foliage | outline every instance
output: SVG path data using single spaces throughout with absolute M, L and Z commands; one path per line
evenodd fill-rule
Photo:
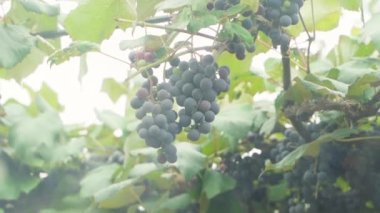
M 38 0 L 0 0 L 0 5 L 10 3 L 10 8 L 0 20 L 0 81 L 18 83 L 31 100 L 28 105 L 12 99 L 1 100 L 0 113 L 0 212 L 34 212 L 51 213 L 74 212 L 255 212 L 338 212 L 343 211 L 378 212 L 380 208 L 380 196 L 377 145 L 380 121 L 376 116 L 380 107 L 379 28 L 380 11 L 375 0 L 367 3 L 374 6 L 372 11 L 363 11 L 363 2 L 358 0 L 333 1 L 291 0 L 214 0 L 100 0 L 82 1 L 68 14 L 63 14 L 60 5 Z M 76 57 L 81 57 L 81 72 L 79 79 L 86 75 L 86 54 L 100 54 L 124 63 L 128 73 L 124 79 L 103 78 L 102 90 L 114 103 L 127 96 L 126 115 L 120 115 L 111 111 L 95 111 L 100 122 L 88 125 L 66 125 L 61 117 L 65 106 L 61 106 L 58 94 L 45 83 L 36 91 L 24 83 L 42 62 L 58 67 Z M 222 89 L 212 87 L 215 97 L 209 98 L 205 111 L 212 111 L 208 105 L 217 104 L 221 109 L 214 109 L 211 127 L 194 136 L 190 132 L 198 131 L 205 122 L 193 122 L 180 128 L 168 142 L 176 157 L 170 159 L 166 143 L 155 148 L 135 129 L 140 124 L 130 106 L 134 96 L 139 96 L 143 87 L 150 93 L 143 97 L 146 102 L 159 103 L 158 88 L 168 82 L 173 88 L 176 82 L 191 74 L 195 63 L 199 72 L 212 82 L 225 82 Z M 364 15 L 362 27 L 352 28 L 349 34 L 338 35 L 338 43 L 327 51 L 314 41 L 321 31 L 335 30 L 346 11 Z M 120 29 L 132 33 L 141 28 L 147 33 L 139 38 L 125 38 L 117 43 L 129 60 L 117 58 L 104 52 L 101 45 Z M 188 92 L 182 92 L 163 98 L 172 104 L 180 102 L 176 98 Z M 65 46 L 61 45 L 62 37 L 69 38 L 71 43 Z M 307 42 L 298 45 L 299 37 L 307 35 Z M 200 85 L 190 90 L 189 97 L 194 89 L 211 92 Z M 179 58 L 178 63 L 188 61 L 186 69 L 175 62 Z M 181 105 L 169 108 L 179 114 Z M 207 76 L 207 65 L 212 65 L 212 74 Z M 159 34 L 149 34 L 147 29 L 156 29 Z M 205 39 L 205 45 L 197 45 L 197 40 Z M 317 47 L 317 51 L 310 51 L 309 45 Z M 352 203 L 351 210 L 342 204 Z M 226 66 L 229 70 L 227 74 L 221 73 Z M 140 74 L 147 83 L 141 84 Z M 200 106 L 195 106 L 197 112 L 202 111 Z M 188 138 L 196 139 L 191 144 Z M 318 194 L 317 198 L 307 195 Z

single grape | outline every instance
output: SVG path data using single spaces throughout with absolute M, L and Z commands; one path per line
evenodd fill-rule
M 138 132 L 138 136 L 139 134 L 140 138 L 145 139 L 148 135 L 148 130 L 144 128 L 141 128 Z
M 197 88 L 195 88 L 192 92 L 192 94 L 191 94 L 193 98 L 197 101 L 201 100 L 203 96 L 203 93 L 201 89 Z
M 210 89 L 211 90 L 204 91 L 203 95 L 204 99 L 209 101 L 211 102 L 215 101 L 217 94 L 214 90 Z
M 155 54 L 152 52 L 144 52 L 144 54 L 143 59 L 148 62 L 153 62 L 155 59 Z
M 196 109 L 197 106 L 197 102 L 193 98 L 189 97 L 188 99 L 187 97 L 184 103 L 185 109 L 188 109 L 192 111 L 192 110 Z
M 268 6 L 276 8 L 280 8 L 282 4 L 282 0 L 268 0 L 267 2 Z
M 253 27 L 253 23 L 251 19 L 250 18 L 246 18 L 248 19 L 244 19 L 242 22 L 242 26 L 246 29 L 249 30 Z
M 176 97 L 176 101 L 179 106 L 184 106 L 185 101 L 187 97 L 186 96 L 181 94 L 182 95 L 180 95 Z
M 214 57 L 211 55 L 204 55 L 201 59 L 201 61 L 200 61 L 203 67 L 204 66 L 210 65 L 214 63 Z
M 135 112 L 135 114 L 136 118 L 140 120 L 146 115 L 146 112 L 141 108 L 139 109 Z
M 143 105 L 142 108 L 145 113 L 149 113 L 153 111 L 154 107 L 154 104 L 151 102 L 146 101 Z
M 163 90 L 159 90 L 157 93 L 157 96 L 158 100 L 162 101 L 163 100 L 170 98 L 170 93 L 168 91 L 161 89 Z
M 217 10 L 225 10 L 228 6 L 227 2 L 225 1 L 227 0 L 216 0 L 214 4 L 214 8 Z
M 200 133 L 206 134 L 210 132 L 211 128 L 211 127 L 210 123 L 206 122 L 202 122 L 199 127 L 198 130 L 199 128 Z
M 280 25 L 284 27 L 285 27 L 289 26 L 292 22 L 292 20 L 290 16 L 286 15 L 282 15 L 279 20 Z
M 191 124 L 191 120 L 190 116 L 186 115 L 180 115 L 179 118 L 179 123 L 182 127 L 186 127 L 190 125 Z
M 211 80 L 208 78 L 203 78 L 200 82 L 200 89 L 204 91 L 210 90 L 211 89 L 213 85 Z
M 193 90 L 194 90 L 194 85 L 191 83 L 187 83 L 183 85 L 182 90 L 182 91 L 184 95 L 189 96 L 191 95 Z
M 141 87 L 143 88 L 141 88 L 137 91 L 136 96 L 140 99 L 146 99 L 149 95 L 149 91 L 145 88 Z
M 192 119 L 193 119 L 195 123 L 199 123 L 202 122 L 204 118 L 204 114 L 202 112 L 198 111 L 192 114 Z
M 294 25 L 298 24 L 299 20 L 298 14 L 296 13 L 291 15 L 292 25 Z
M 171 110 L 173 107 L 173 101 L 170 99 L 166 99 L 160 102 L 161 110 L 165 111 L 167 110 Z
M 220 110 L 220 109 L 219 105 L 215 102 L 211 102 L 211 111 L 212 111 L 216 114 L 218 114 Z
M 174 122 L 170 123 L 169 123 L 168 127 L 168 131 L 173 135 L 175 135 L 179 133 L 180 132 L 180 128 L 178 124 Z
M 208 111 L 206 112 L 205 113 L 205 120 L 206 122 L 210 122 L 214 121 L 215 117 L 215 113 L 212 111 Z
M 167 124 L 167 120 L 166 116 L 162 114 L 159 114 L 154 117 L 154 121 L 157 126 L 161 128 L 164 128 Z
M 215 79 L 213 83 L 213 87 L 216 92 L 218 93 L 228 91 L 228 84 L 222 79 Z
M 131 100 L 131 104 L 130 102 L 132 108 L 134 109 L 138 109 L 139 108 L 144 104 L 144 100 L 140 99 L 136 97 L 135 97 Z
M 157 157 L 157 161 L 162 164 L 166 163 L 167 161 L 166 156 L 162 153 L 160 153 Z
M 198 109 L 203 112 L 204 112 L 208 111 L 211 107 L 211 103 L 210 102 L 206 100 L 202 100 L 198 105 Z
M 221 67 L 220 67 L 218 71 L 219 75 L 219 77 L 223 79 L 227 79 L 229 75 L 230 71 L 230 70 L 227 66 L 223 66 Z
M 190 129 L 190 130 L 187 135 L 187 137 L 189 140 L 194 141 L 198 140 L 200 137 L 200 132 L 196 129 Z
M 198 62 L 196 58 L 191 58 L 188 63 L 189 63 L 189 66 L 190 70 L 194 71 L 198 71 L 199 67 Z
M 174 58 L 170 60 L 169 63 L 172 67 L 177 67 L 179 65 L 180 61 L 180 59 L 178 58 Z
M 188 62 L 184 61 L 181 61 L 178 66 L 180 70 L 180 71 L 184 72 L 184 71 L 188 70 L 189 66 Z
M 177 119 L 178 115 L 176 111 L 172 110 L 168 110 L 163 113 L 166 117 L 168 122 L 173 122 Z
M 160 133 L 161 130 L 160 129 L 157 125 L 152 125 L 148 130 L 148 132 L 149 136 L 153 138 L 157 137 Z

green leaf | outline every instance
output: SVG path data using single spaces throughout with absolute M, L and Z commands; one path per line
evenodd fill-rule
M 176 164 L 181 173 L 186 179 L 186 180 L 190 180 L 193 176 L 203 169 L 207 160 L 205 156 L 198 150 L 197 146 L 188 143 L 182 142 L 184 143 L 176 143 L 175 145 L 177 149 L 177 153 L 178 159 Z
M 341 176 L 337 178 L 335 183 L 334 185 L 341 189 L 342 192 L 345 193 L 351 190 L 351 187 L 348 181 L 344 179 L 346 178 L 343 177 Z
M 100 42 L 105 39 L 110 37 L 117 25 L 115 18 L 121 18 L 129 20 L 134 20 L 136 16 L 135 12 L 135 8 L 127 1 L 123 0 L 91 0 L 84 3 L 80 5 L 74 10 L 69 13 L 64 22 L 64 26 L 67 31 L 74 40 L 85 40 L 93 42 Z M 132 24 L 129 24 L 122 27 L 125 28 Z
M 33 189 L 39 184 L 41 180 L 38 176 L 32 175 L 32 171 L 27 167 L 19 164 L 4 153 L 0 150 L 0 198 L 2 200 L 10 200 L 17 199 L 23 193 L 29 193 Z
M 168 26 L 181 29 L 188 27 L 187 26 L 190 22 L 192 14 L 191 8 L 187 7 L 182 10 L 181 10 L 175 19 L 174 19 L 172 24 Z
M 321 31 L 325 31 L 333 29 L 337 27 L 338 25 L 341 14 L 341 6 L 339 2 L 340 1 L 321 0 L 317 1 L 306 1 L 300 11 L 305 22 L 307 30 L 312 30 L 315 25 L 316 30 Z M 305 31 L 301 23 L 293 26 L 289 27 L 289 31 L 292 35 L 296 36 L 300 33 Z M 310 12 L 312 5 L 313 4 L 314 11 L 318 11 L 314 13 Z
M 244 137 L 248 133 L 253 122 L 254 112 L 253 114 L 253 109 L 251 104 L 236 103 L 228 104 L 224 109 L 223 107 L 221 111 L 216 117 L 213 126 L 217 129 L 222 132 L 233 141 L 237 141 L 239 139 Z
M 376 94 L 377 90 L 375 86 L 375 85 L 380 83 L 380 74 L 379 72 L 375 72 L 373 73 L 365 74 L 361 77 L 357 79 L 354 83 L 350 85 L 348 90 L 347 97 L 358 100 L 362 102 L 366 102 L 372 99 L 372 97 Z
M 23 79 L 25 78 L 35 71 L 36 68 L 42 63 L 45 56 L 43 52 L 36 48 L 32 48 L 30 53 L 19 63 L 17 65 L 10 69 L 1 69 L 0 67 L 0 77 L 6 79 L 13 79 L 19 82 Z
M 213 170 L 206 170 L 206 171 L 202 179 L 203 186 L 202 187 L 202 192 L 205 193 L 208 199 L 211 199 L 218 195 L 222 193 L 230 190 L 234 188 L 236 184 L 236 181 L 232 178 L 221 173 Z
M 108 78 L 108 79 L 103 80 L 102 87 L 102 91 L 107 93 L 110 98 L 113 102 L 116 102 L 122 95 L 126 94 L 126 89 L 124 85 L 122 83 L 118 82 L 112 78 Z
M 163 210 L 167 209 L 172 210 L 184 209 L 185 208 L 191 203 L 192 199 L 190 195 L 186 193 L 184 193 L 170 198 L 163 202 L 162 203 L 159 207 L 159 210 Z
M 173 10 L 189 5 L 191 5 L 191 1 L 189 0 L 165 0 L 157 5 L 156 4 L 156 9 L 159 10 Z
M 14 149 L 16 157 L 23 163 L 31 166 L 40 167 L 52 164 L 51 163 L 51 151 L 55 149 L 62 142 L 63 132 L 63 125 L 57 113 L 52 111 L 47 111 L 34 118 L 26 118 L 12 126 L 10 129 L 8 138 L 10 146 Z
M 39 97 L 41 98 L 48 103 L 48 105 L 59 111 L 63 110 L 63 106 L 59 103 L 57 93 L 50 88 L 46 83 L 43 83 L 39 91 L 37 92 L 36 93 L 37 97 Z
M 96 51 L 100 51 L 99 45 L 91 42 L 83 41 L 75 41 L 77 42 L 73 42 L 69 45 L 70 46 L 63 49 L 57 51 L 49 57 L 48 61 L 49 61 L 51 65 L 54 64 L 58 65 L 70 59 L 71 57 L 80 56 L 88 52 Z
M 198 32 L 200 29 L 208 27 L 217 23 L 218 23 L 218 19 L 207 11 L 208 12 L 203 12 L 195 13 L 191 18 L 190 22 L 187 27 L 188 31 L 193 32 Z
M 249 46 L 253 44 L 253 38 L 250 32 L 243 27 L 239 24 L 234 22 L 226 22 L 224 26 L 223 30 L 227 31 L 228 34 L 232 37 L 235 35 L 242 40 L 245 44 L 249 45 Z
M 87 173 L 85 177 L 81 180 L 80 185 L 81 185 L 80 194 L 83 197 L 91 197 L 95 195 L 95 193 L 108 186 L 112 184 L 112 179 L 114 172 L 120 167 L 116 164 L 110 164 L 108 165 L 104 165 L 96 168 Z
M 119 46 L 121 50 L 133 49 L 138 47 L 142 47 L 146 50 L 154 50 L 158 49 L 163 46 L 166 46 L 165 38 L 166 36 L 167 35 L 163 36 L 147 35 L 136 39 L 130 40 L 124 40 L 120 42 Z
M 241 3 L 244 4 L 248 5 L 253 12 L 254 10 L 254 12 L 258 10 L 259 5 L 260 1 L 258 0 L 241 0 Z
M 94 197 L 94 201 L 97 203 L 100 208 L 118 208 L 138 202 L 140 198 L 138 197 L 145 191 L 145 186 L 139 185 L 141 186 L 134 186 L 136 179 L 128 179 L 119 183 L 115 183 L 97 192 Z
M 234 213 L 243 213 L 247 212 L 242 206 L 241 204 L 241 200 L 239 200 L 235 193 L 231 192 L 226 192 L 216 197 L 209 201 L 209 206 L 207 210 L 207 213 L 219 213 L 223 212 Z
M 15 25 L 8 25 L 0 24 L 0 50 L 1 48 L 0 57 L 0 67 L 4 68 L 9 69 L 14 67 L 26 57 L 30 52 L 34 44 L 35 40 L 24 27 Z
M 145 20 L 146 18 L 154 16 L 156 11 L 156 8 L 155 8 L 157 4 L 163 1 L 164 0 L 138 0 L 137 3 L 137 10 L 136 8 L 137 19 L 141 21 Z
M 159 168 L 155 165 L 157 164 L 151 163 L 142 163 L 134 166 L 129 172 L 129 177 L 133 178 L 137 178 L 142 177 L 151 173 L 152 172 L 157 171 Z
M 340 2 L 343 8 L 347 9 L 348 10 L 358 11 L 360 7 L 362 1 L 360 0 L 340 0 Z
M 270 185 L 267 189 L 267 196 L 269 201 L 274 202 L 278 202 L 284 199 L 288 196 L 288 185 L 286 181 L 282 181 L 281 183 L 274 185 Z
M 298 159 L 304 156 L 317 156 L 319 153 L 321 144 L 326 143 L 345 138 L 357 132 L 357 130 L 351 129 L 338 129 L 333 132 L 323 135 L 311 142 L 300 146 L 296 149 L 283 158 L 280 162 L 273 164 L 269 161 L 267 161 L 265 167 L 265 171 L 284 172 L 292 170 Z
M 18 0 L 24 7 L 26 10 L 38 13 L 45 14 L 51 16 L 55 16 L 59 15 L 60 11 L 60 9 L 58 5 L 52 5 L 40 0 Z
M 373 58 L 364 58 L 360 59 L 354 59 L 333 69 L 328 73 L 328 77 L 332 78 L 347 84 L 351 84 L 355 82 L 357 79 L 362 77 L 363 75 L 372 73 L 380 71 L 380 60 Z
M 364 28 L 363 36 L 370 38 L 373 43 L 378 51 L 380 50 L 380 29 L 377 27 L 380 20 L 380 13 L 376 13 L 378 14 L 374 14 L 372 18 L 367 22 Z

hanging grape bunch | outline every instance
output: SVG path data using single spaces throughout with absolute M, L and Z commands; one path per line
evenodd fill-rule
M 304 4 L 304 0 L 265 0 L 262 5 L 261 11 L 260 12 L 265 18 L 271 22 L 271 25 L 269 26 L 263 23 L 260 25 L 260 29 L 271 38 L 273 46 L 275 47 L 278 45 L 288 45 L 290 41 L 289 36 L 285 33 L 281 31 L 282 27 L 287 27 L 291 25 L 295 25 L 299 22 L 299 18 L 298 13 L 300 9 Z
M 159 162 L 163 163 L 167 162 L 174 163 L 177 159 L 175 146 L 172 144 L 176 136 L 184 130 L 187 132 L 187 138 L 192 141 L 198 140 L 201 134 L 206 134 L 210 132 L 211 128 L 211 122 L 215 119 L 215 115 L 219 112 L 219 106 L 216 101 L 217 96 L 221 93 L 227 91 L 229 87 L 229 68 L 225 66 L 220 67 L 216 64 L 212 55 L 204 55 L 199 61 L 193 58 L 188 61 L 181 61 L 177 57 L 170 61 L 170 67 L 164 71 L 165 79 L 169 81 L 158 83 L 158 79 L 153 74 L 153 69 L 142 70 L 142 76 L 147 79 L 131 101 L 132 108 L 136 109 L 136 117 L 142 121 L 137 128 L 139 136 L 144 139 L 147 145 L 154 148 L 160 148 L 158 158 Z

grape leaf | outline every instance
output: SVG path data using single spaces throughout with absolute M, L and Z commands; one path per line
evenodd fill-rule
M 136 16 L 135 9 L 128 1 L 122 0 L 91 0 L 84 3 L 80 5 L 74 10 L 69 13 L 64 21 L 64 25 L 66 30 L 69 34 L 74 40 L 85 40 L 93 42 L 100 42 L 104 39 L 109 38 L 117 26 L 115 18 L 121 18 L 129 20 L 134 20 Z M 120 26 L 124 29 L 132 24 L 131 23 Z
M 9 25 L 0 24 L 0 50 L 1 48 L 0 57 L 0 67 L 4 68 L 9 69 L 14 67 L 26 57 L 30 52 L 34 44 L 35 40 L 29 33 L 27 29 L 21 26 L 7 24 Z

